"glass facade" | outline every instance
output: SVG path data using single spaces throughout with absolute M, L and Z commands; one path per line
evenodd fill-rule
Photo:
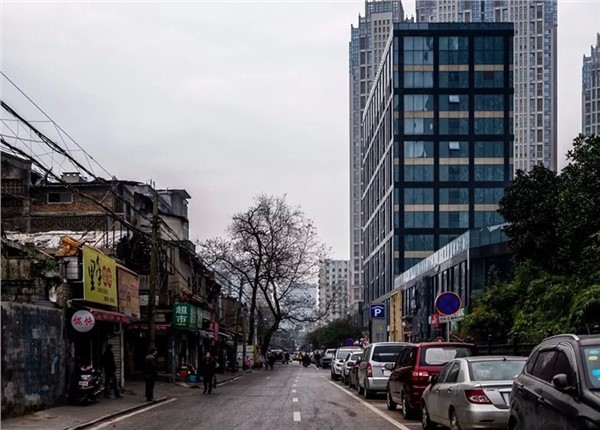
M 395 25 L 392 42 L 383 54 L 381 67 L 374 81 L 362 116 L 363 150 L 363 239 L 365 302 L 372 302 L 391 291 L 394 277 L 426 258 L 467 230 L 503 222 L 496 211 L 498 202 L 512 179 L 512 153 L 513 137 L 511 130 L 513 90 L 509 76 L 512 70 L 512 24 L 418 24 L 401 23 Z

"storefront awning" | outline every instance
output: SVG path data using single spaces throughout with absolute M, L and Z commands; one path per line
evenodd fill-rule
M 128 330 L 134 330 L 147 331 L 148 329 L 148 324 L 146 323 L 134 323 L 127 326 Z M 155 331 L 167 331 L 171 329 L 171 324 L 155 324 Z
M 116 323 L 128 324 L 130 320 L 128 316 L 124 314 L 117 312 L 88 307 L 88 309 L 94 316 L 97 321 L 104 321 Z
M 226 340 L 233 340 L 234 336 L 230 334 L 220 331 L 219 332 L 219 336 L 225 339 Z

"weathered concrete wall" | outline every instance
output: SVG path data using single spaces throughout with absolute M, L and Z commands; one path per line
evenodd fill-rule
M 64 311 L 46 307 L 32 305 L 1 302 L 1 345 L 2 349 L 1 376 L 2 397 L 1 402 L 2 418 L 19 415 L 59 403 L 63 400 L 65 391 L 65 351 L 65 340 L 63 335 Z

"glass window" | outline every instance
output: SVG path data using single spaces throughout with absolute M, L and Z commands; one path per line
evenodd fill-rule
M 433 212 L 404 212 L 404 228 L 434 228 L 434 216 Z
M 433 158 L 433 141 L 404 141 L 404 154 L 405 158 Z
M 550 383 L 554 375 L 553 374 L 553 368 L 554 360 L 556 355 L 556 351 L 552 350 L 547 351 L 541 351 L 538 356 L 531 374 L 536 377 L 542 380 Z
M 504 118 L 475 118 L 475 134 L 481 135 L 485 134 L 489 134 L 494 135 L 504 134 Z
M 500 158 L 504 157 L 504 142 L 500 141 L 478 141 L 474 143 L 474 154 L 476 158 Z
M 468 134 L 469 122 L 467 118 L 439 118 L 439 134 L 456 135 L 464 135 Z
M 460 364 L 458 363 L 454 363 L 447 376 L 445 382 L 448 383 L 452 383 L 457 382 L 460 369 Z
M 469 156 L 469 142 L 465 141 L 440 141 L 439 144 L 439 158 L 464 158 Z
M 467 165 L 440 165 L 439 170 L 440 181 L 469 181 L 469 171 Z
M 411 95 L 404 95 L 404 111 L 414 111 L 418 112 L 429 111 L 434 111 L 434 102 L 433 95 L 413 94 Z
M 457 358 L 468 357 L 472 355 L 472 351 L 468 347 L 456 346 L 430 346 L 432 347 L 423 348 L 420 361 L 422 366 L 431 365 L 440 365 Z
M 474 95 L 474 111 L 504 111 L 504 95 Z
M 404 37 L 404 64 L 409 65 L 429 65 L 433 64 L 433 37 Z
M 504 85 L 504 75 L 502 71 L 475 71 L 475 88 L 502 88 Z
M 474 46 L 475 64 L 504 64 L 504 41 L 502 37 L 474 37 Z
M 469 212 L 443 212 L 443 211 L 439 213 L 440 224 L 440 228 L 469 228 Z
M 440 373 L 437 379 L 437 382 L 440 383 L 444 383 L 450 370 L 451 369 L 453 364 L 451 363 L 447 363 L 449 364 L 446 364 Z
M 458 237 L 458 235 L 456 234 L 443 234 L 439 235 L 439 248 L 440 248 L 446 245 Z
M 468 72 L 464 71 L 439 71 L 439 88 L 468 88 L 469 83 L 468 80 Z
M 433 204 L 433 189 L 429 188 L 406 188 L 404 191 L 404 204 L 412 205 Z
M 553 376 L 560 374 L 565 374 L 567 377 L 568 386 L 573 386 L 574 378 L 574 373 L 573 369 L 565 352 L 563 351 L 558 351 L 557 354 L 556 360 L 554 365 Z
M 424 259 L 416 258 L 406 258 L 404 259 L 403 270 L 407 270 L 409 269 Z
M 504 181 L 504 165 L 475 165 L 474 167 L 475 181 Z
M 468 188 L 441 188 L 439 191 L 439 197 L 440 203 L 445 205 L 450 204 L 469 204 L 469 192 Z
M 433 88 L 433 71 L 418 71 L 414 72 L 404 72 L 404 86 L 407 88 Z
M 600 390 L 600 345 L 583 348 L 584 364 L 584 374 L 585 374 L 588 386 L 595 389 Z
M 432 251 L 434 247 L 433 245 L 434 241 L 433 239 L 433 235 L 413 235 L 407 234 L 404 238 L 404 251 Z
M 408 135 L 412 135 L 421 134 L 429 135 L 433 134 L 433 118 L 404 118 L 404 133 Z
M 469 102 L 468 95 L 439 95 L 439 107 L 440 111 L 469 111 Z
M 498 213 L 494 211 L 476 211 L 474 214 L 475 219 L 474 220 L 474 228 L 481 228 L 485 227 L 492 226 L 504 223 L 502 216 Z
M 444 65 L 447 64 L 468 64 L 468 37 L 458 37 L 454 36 L 452 37 L 440 37 L 439 52 L 439 63 Z
M 475 188 L 475 204 L 497 204 L 504 195 L 504 188 Z
M 405 172 L 404 179 L 409 182 L 420 181 L 430 182 L 433 181 L 433 165 L 404 165 Z
M 469 372 L 472 381 L 484 381 L 503 380 L 510 381 L 516 378 L 521 372 L 524 366 L 526 359 L 511 360 L 488 360 L 469 362 Z

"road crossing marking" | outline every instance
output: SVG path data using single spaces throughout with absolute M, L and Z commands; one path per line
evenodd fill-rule
M 293 421 L 298 422 L 302 421 L 301 420 L 301 416 L 300 412 L 296 411 L 294 412 L 293 413 Z
M 321 378 L 335 387 L 356 400 L 361 403 L 369 409 L 396 427 L 402 430 L 411 430 L 410 428 L 394 420 L 381 411 L 377 409 L 377 408 L 348 391 L 343 387 L 340 386 L 324 377 Z
M 294 397 L 292 400 L 293 403 L 298 403 L 298 398 Z

